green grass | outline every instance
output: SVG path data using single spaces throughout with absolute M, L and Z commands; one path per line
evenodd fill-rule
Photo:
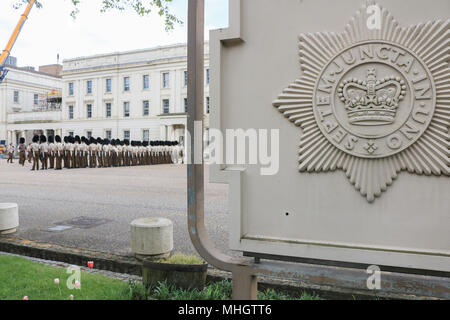
M 65 268 L 60 268 L 48 266 L 43 264 L 30 261 L 22 258 L 9 256 L 0 256 L 0 300 L 21 300 L 24 296 L 28 296 L 30 300 L 69 300 L 69 296 L 73 295 L 75 300 L 120 300 L 127 299 L 126 292 L 128 284 L 119 280 L 115 280 L 104 276 L 93 274 L 81 273 L 81 289 L 69 290 L 66 285 L 66 281 L 72 275 L 67 273 Z M 53 282 L 57 277 L 60 281 L 59 286 Z
M 172 264 L 189 265 L 200 265 L 204 264 L 204 260 L 196 256 L 187 256 L 183 254 L 179 253 L 177 253 L 166 259 L 162 259 L 157 261 L 160 263 Z
M 66 281 L 72 275 L 67 273 L 65 268 L 54 267 L 31 261 L 23 258 L 10 256 L 0 256 L 0 300 L 21 300 L 24 296 L 28 296 L 30 300 L 69 300 L 70 295 L 74 295 L 74 300 L 230 300 L 232 295 L 232 282 L 226 281 L 211 284 L 201 291 L 197 290 L 182 290 L 163 282 L 157 287 L 146 289 L 141 282 L 125 282 L 100 275 L 81 272 L 81 290 L 69 290 L 66 285 Z M 318 297 L 305 294 L 297 296 L 290 296 L 276 292 L 272 289 L 265 292 L 259 292 L 257 297 L 261 300 L 318 300 Z M 60 281 L 59 286 L 53 282 L 57 277 Z

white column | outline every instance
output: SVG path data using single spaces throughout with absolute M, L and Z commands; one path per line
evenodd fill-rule
M 167 134 L 167 129 L 165 125 L 161 125 L 160 130 L 160 140 L 166 140 Z
M 174 129 L 173 125 L 170 125 L 166 128 L 168 128 L 167 133 L 167 138 L 164 140 L 173 140 L 174 136 Z

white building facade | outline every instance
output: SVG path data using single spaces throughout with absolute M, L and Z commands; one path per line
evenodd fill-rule
M 7 76 L 0 85 L 0 141 L 5 141 L 8 143 L 18 144 L 20 137 L 25 137 L 29 141 L 34 134 L 44 133 L 45 134 L 57 134 L 54 130 L 60 126 L 61 120 L 61 103 L 47 103 L 47 98 L 52 96 L 59 97 L 62 87 L 62 78 L 31 70 L 27 70 L 11 66 L 7 66 L 8 72 Z
M 187 116 L 187 46 L 183 44 L 155 48 L 90 56 L 64 60 L 63 65 L 62 77 L 56 77 L 19 69 L 10 72 L 5 81 L 0 87 L 0 140 L 16 143 L 21 136 L 26 137 L 28 143 L 34 133 L 66 135 L 137 140 L 141 141 L 166 140 L 184 142 L 186 134 Z M 44 111 L 37 109 L 35 103 L 36 93 L 48 93 L 50 90 L 60 90 L 62 98 L 61 106 L 47 107 Z M 205 127 L 209 127 L 209 84 L 210 80 L 208 43 L 205 45 Z M 14 103 L 16 90 L 20 91 L 19 103 Z
M 187 119 L 187 45 L 173 45 L 164 47 L 92 56 L 65 60 L 63 67 L 63 102 L 61 127 L 63 135 L 74 135 L 136 140 L 140 141 L 167 140 L 184 142 Z M 205 67 L 205 112 L 207 123 L 209 110 L 209 68 Z M 209 66 L 209 59 L 207 54 L 205 66 Z M 205 44 L 205 53 L 209 47 Z

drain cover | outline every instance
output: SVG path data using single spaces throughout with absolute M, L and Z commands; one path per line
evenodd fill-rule
M 65 226 L 69 226 L 83 229 L 87 229 L 96 227 L 107 223 L 111 221 L 111 220 L 106 219 L 102 219 L 87 217 L 78 217 L 76 218 L 58 223 L 56 224 L 58 225 Z
M 71 226 L 59 225 L 57 226 L 48 228 L 47 231 L 52 232 L 60 232 L 74 228 Z

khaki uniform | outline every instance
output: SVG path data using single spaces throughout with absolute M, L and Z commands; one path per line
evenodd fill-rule
M 55 165 L 55 157 L 56 147 L 54 143 L 50 143 L 48 146 L 48 150 L 49 166 L 50 169 L 54 169 Z
M 58 143 L 55 144 L 55 169 L 58 170 L 62 170 L 62 164 L 64 156 L 64 152 L 65 152 L 63 144 L 58 142 Z
M 101 143 L 97 144 L 97 153 L 98 163 L 98 167 L 101 168 L 104 166 L 103 149 L 103 147 Z
M 7 163 L 13 163 L 14 147 L 12 146 L 8 146 L 8 158 Z
M 33 166 L 32 170 L 39 170 L 40 152 L 40 145 L 37 143 L 32 143 L 31 146 L 32 153 L 33 159 Z
M 116 164 L 120 167 L 123 166 L 123 149 L 124 147 L 120 145 L 117 146 L 118 156 L 118 164 Z
M 97 145 L 96 143 L 92 143 L 88 146 L 89 154 L 89 167 L 92 168 L 96 168 L 97 166 L 97 162 L 96 158 L 97 152 Z
M 33 158 L 32 150 L 31 148 L 31 144 L 29 144 L 26 149 L 28 162 L 31 163 Z
M 64 167 L 68 169 L 72 168 L 71 167 L 71 143 L 69 142 L 65 143 L 64 144 Z
M 103 166 L 106 167 L 110 167 L 110 158 L 109 145 L 103 145 Z
M 48 157 L 49 147 L 48 143 L 45 142 L 40 144 L 40 155 L 42 166 L 41 165 L 41 170 L 47 170 L 48 168 Z
M 19 144 L 18 148 L 19 154 L 19 164 L 23 166 L 25 165 L 26 157 L 26 146 L 23 144 Z
M 79 160 L 80 158 L 79 167 L 82 168 L 86 168 L 88 164 L 87 157 L 87 147 L 88 147 L 83 141 L 79 146 Z

